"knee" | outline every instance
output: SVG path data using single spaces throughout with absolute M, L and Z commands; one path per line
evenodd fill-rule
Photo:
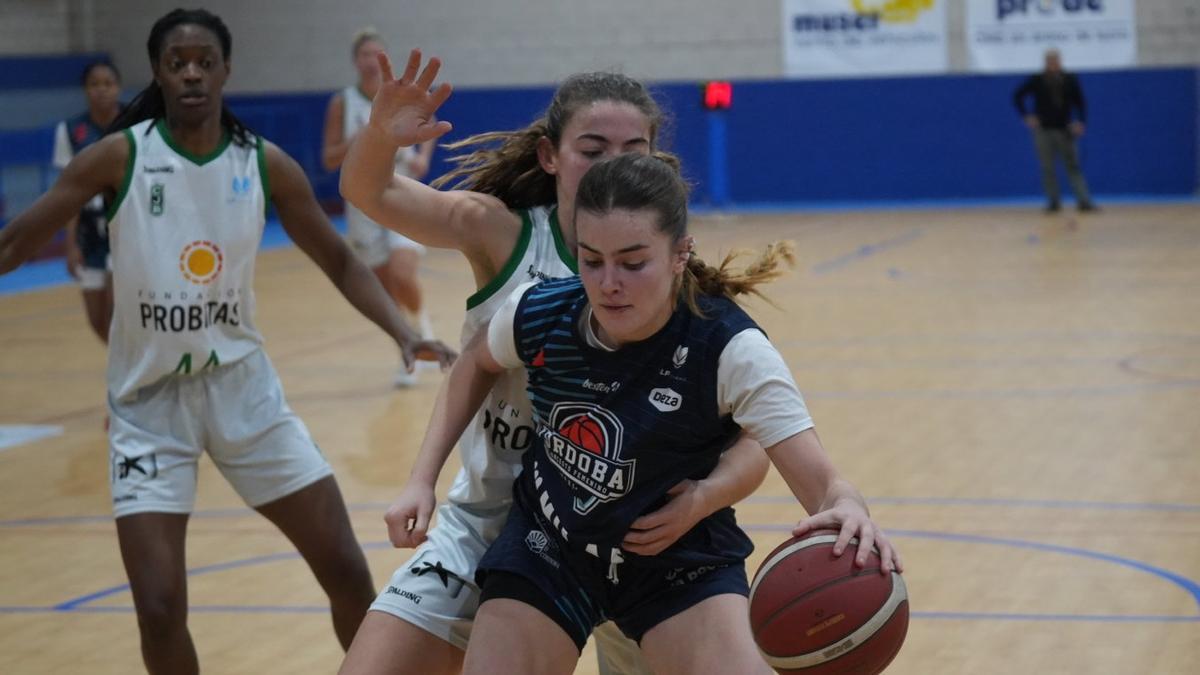
M 168 639 L 186 629 L 187 610 L 185 593 L 162 589 L 136 597 L 136 610 L 139 629 L 144 639 L 151 641 L 159 641 Z
M 368 565 L 362 550 L 353 542 L 333 547 L 323 555 L 319 561 L 314 561 L 313 569 L 321 585 L 330 595 L 343 594 L 365 595 L 373 599 L 375 595 L 375 590 Z

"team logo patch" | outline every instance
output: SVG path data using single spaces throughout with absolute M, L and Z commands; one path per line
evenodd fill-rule
M 525 542 L 528 548 L 536 555 L 556 569 L 560 567 L 558 560 L 554 559 L 551 554 L 557 551 L 557 548 L 545 533 L 540 530 L 530 530 L 526 537 Z
M 232 193 L 229 201 L 234 201 L 248 198 L 251 193 L 252 181 L 249 176 L 233 176 L 231 183 L 231 187 Z
M 179 260 L 179 264 L 181 272 L 185 279 L 195 284 L 207 284 L 213 281 L 223 269 L 223 255 L 220 249 L 215 243 L 208 241 L 194 241 L 183 248 Z
M 150 453 L 140 456 L 132 457 L 111 453 L 111 483 L 132 479 L 153 479 L 157 477 L 159 469 L 157 463 L 156 453 Z
M 463 579 L 452 571 L 444 567 L 441 561 L 437 561 L 433 563 L 425 561 L 421 563 L 413 565 L 410 569 L 411 574 L 418 577 L 422 577 L 428 574 L 434 574 L 446 589 L 451 589 L 453 584 L 452 595 L 456 596 L 461 589 L 464 583 Z
M 544 552 L 549 543 L 549 538 L 545 533 L 539 530 L 531 530 L 526 537 L 526 544 L 533 552 Z
M 149 203 L 149 209 L 151 214 L 155 216 L 160 216 L 164 213 L 165 205 L 165 189 L 163 184 L 157 182 L 152 184 L 150 192 Z
M 581 515 L 591 512 L 599 503 L 613 501 L 626 495 L 633 484 L 636 460 L 622 460 L 621 447 L 624 434 L 623 425 L 609 410 L 594 404 L 579 402 L 557 403 L 551 410 L 549 424 L 539 428 L 549 460 L 575 488 L 574 510 Z
M 670 412 L 678 410 L 681 406 L 682 398 L 680 394 L 669 388 L 656 388 L 651 391 L 649 397 L 650 403 L 657 409 L 662 412 Z
M 675 350 L 672 361 L 675 368 L 681 368 L 686 363 L 689 351 L 688 347 L 681 345 Z

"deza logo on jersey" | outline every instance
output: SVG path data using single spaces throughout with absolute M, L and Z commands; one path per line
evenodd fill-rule
M 1032 13 L 1043 16 L 1051 16 L 1059 13 L 1074 14 L 1089 12 L 1100 13 L 1104 10 L 1102 0 L 997 0 L 996 4 L 998 20 L 1004 20 L 1013 15 L 1023 17 Z
M 670 412 L 679 410 L 682 400 L 682 396 L 677 392 L 670 388 L 656 388 L 650 391 L 649 399 L 650 403 L 657 409 L 662 412 Z
M 600 503 L 616 500 L 627 494 L 633 483 L 636 460 L 622 460 L 621 453 L 624 430 L 620 421 L 607 409 L 591 403 L 573 402 L 555 404 L 551 411 L 548 424 L 539 427 L 539 434 L 542 438 L 549 461 L 572 483 L 587 496 L 577 496 L 574 501 L 574 511 L 585 516 Z

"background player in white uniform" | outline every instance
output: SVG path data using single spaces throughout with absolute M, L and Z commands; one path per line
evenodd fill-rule
M 345 208 L 348 239 L 354 251 L 376 274 L 400 307 L 415 317 L 425 337 L 432 337 L 432 330 L 422 304 L 422 295 L 417 274 L 425 247 L 395 231 L 382 227 L 348 202 Z M 357 33 L 352 44 L 353 63 L 359 76 L 356 85 L 347 87 L 332 97 L 326 112 L 322 152 L 322 164 L 327 171 L 334 171 L 340 166 L 354 137 L 368 123 L 372 102 L 381 82 L 378 56 L 384 49 L 382 38 L 371 27 Z M 431 140 L 417 145 L 398 148 L 394 160 L 394 172 L 416 180 L 422 180 L 428 172 L 435 142 Z M 402 367 L 394 379 L 397 386 L 407 386 L 415 383 L 415 374 Z
M 628 523 L 664 496 L 666 488 L 681 477 L 709 471 L 727 441 L 742 428 L 759 440 L 800 503 L 813 516 L 798 523 L 795 534 L 826 527 L 840 531 L 833 555 L 845 553 L 851 537 L 859 537 L 854 564 L 863 568 L 873 544 L 878 545 L 883 575 L 900 568 L 894 548 L 870 519 L 863 496 L 837 472 L 822 447 L 786 363 L 749 317 L 730 300 L 775 277 L 791 249 L 776 244 L 739 274 L 729 270 L 728 259 L 716 269 L 695 258 L 687 231 L 687 188 L 675 167 L 655 157 L 623 155 L 593 165 L 578 186 L 576 219 L 581 277 L 517 290 L 493 318 L 486 337 L 470 344 L 446 379 L 452 394 L 438 401 L 412 481 L 432 481 L 494 378 L 506 370 L 528 368 L 539 438 L 525 458 L 516 501 L 504 530 L 479 565 L 483 596 L 463 673 L 571 673 L 593 624 L 611 619 L 638 642 L 655 673 L 770 673 L 750 634 L 744 560 L 752 548 L 728 509 L 704 519 L 691 535 L 658 556 L 631 555 L 618 545 Z M 569 431 L 582 418 L 598 428 L 590 446 Z
M 112 291 L 108 263 L 109 248 L 103 198 L 99 195 L 92 200 L 68 223 L 66 241 L 68 271 L 79 281 L 87 317 L 92 330 L 102 341 L 107 342 L 109 325 L 112 313 Z M 52 164 L 62 170 L 79 151 L 103 137 L 108 127 L 120 113 L 120 76 L 115 66 L 107 61 L 95 61 L 85 66 L 81 81 L 87 101 L 87 110 L 59 124 L 56 128 Z
M 430 92 L 438 67 L 435 58 L 419 79 L 420 53 L 413 51 L 401 80 L 395 80 L 385 59 L 383 84 L 375 99 L 371 121 L 350 150 L 342 174 L 342 194 L 382 224 L 397 228 L 425 245 L 460 250 L 471 265 L 479 291 L 469 299 L 463 339 L 465 345 L 480 331 L 510 290 L 527 281 L 559 277 L 575 272 L 573 206 L 578 179 L 596 159 L 624 153 L 648 153 L 654 150 L 662 114 L 644 86 L 628 77 L 606 73 L 578 74 L 562 84 L 543 118 L 520 131 L 485 134 L 452 147 L 491 145 L 470 154 L 451 178 L 462 178 L 467 190 L 442 192 L 392 174 L 390 157 L 394 148 L 434 139 L 449 130 L 448 122 L 434 122 L 434 113 L 450 94 L 446 84 Z M 519 471 L 519 456 L 532 443 L 533 426 L 523 371 L 513 371 L 499 379 L 461 440 L 463 467 L 438 515 L 438 524 L 426 535 L 435 502 L 433 490 L 402 494 L 388 514 L 389 532 L 397 547 L 422 546 L 394 576 L 369 613 L 342 667 L 343 673 L 458 672 L 479 599 L 473 576 L 480 557 L 497 535 L 512 502 L 512 481 Z M 648 554 L 663 550 L 705 516 L 750 494 L 765 476 L 766 457 L 755 443 L 740 440 L 705 481 L 682 481 L 666 507 L 637 521 L 625 541 L 626 548 Z M 609 626 L 596 632 L 602 672 L 646 672 L 634 645 Z
M 150 673 L 198 673 L 197 655 L 187 628 L 184 538 L 194 499 L 197 461 L 204 450 L 247 503 L 275 523 L 295 545 L 330 598 L 334 629 L 343 647 L 348 646 L 375 593 L 367 564 L 353 533 L 337 483 L 304 426 L 287 405 L 254 323 L 253 268 L 268 205 L 273 203 L 289 236 L 316 262 L 347 299 L 398 342 L 408 361 L 415 349 L 445 361 L 453 354 L 439 343 L 423 342 L 404 320 L 372 273 L 352 254 L 321 211 L 299 166 L 281 150 L 249 132 L 222 103 L 222 88 L 229 74 L 230 34 L 219 18 L 202 10 L 174 10 L 154 24 L 147 45 L 155 80 L 114 124 L 127 129 L 96 142 L 71 161 L 50 190 L 0 232 L 0 274 L 10 271 L 37 250 L 97 193 L 110 196 L 115 300 L 107 379 L 112 424 L 110 432 L 111 483 L 118 538 L 137 613 L 144 661 Z

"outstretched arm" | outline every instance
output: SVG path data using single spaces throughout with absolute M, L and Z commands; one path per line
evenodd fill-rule
M 108 192 L 115 193 L 125 177 L 126 166 L 131 150 L 124 134 L 119 133 L 110 135 L 85 149 L 68 164 L 50 189 L 0 231 L 0 274 L 8 273 L 37 253 L 55 234 L 72 220 L 89 200 L 98 194 Z
M 855 487 L 839 475 L 824 450 L 814 429 L 810 428 L 766 449 L 768 455 L 797 498 L 811 516 L 801 521 L 793 531 L 797 537 L 817 529 L 838 529 L 839 535 L 834 547 L 834 556 L 841 556 L 853 536 L 859 540 L 855 562 L 860 568 L 865 565 L 868 553 L 873 545 L 879 549 L 881 561 L 881 573 L 903 570 L 898 554 L 882 531 L 872 522 L 865 499 Z
M 799 502 L 811 516 L 798 524 L 793 533 L 798 536 L 816 529 L 831 528 L 840 530 L 833 554 L 842 555 L 852 537 L 860 538 L 855 562 L 862 567 L 873 543 L 880 549 L 882 573 L 901 569 L 897 554 L 881 531 L 872 522 L 864 499 L 857 489 L 839 475 L 819 441 L 810 416 L 788 368 L 780 355 L 761 332 L 748 329 L 731 340 L 721 355 L 718 368 L 718 398 L 742 427 L 759 441 Z
M 520 226 L 519 221 L 498 198 L 473 192 L 442 192 L 415 180 L 394 174 L 394 159 L 399 147 L 428 144 L 451 130 L 450 122 L 436 120 L 436 111 L 449 97 L 451 90 L 446 82 L 430 90 L 440 67 L 440 60 L 432 58 L 422 72 L 420 51 L 414 49 L 400 78 L 395 78 L 386 55 L 381 53 L 382 83 L 373 101 L 370 122 L 356 134 L 342 166 L 340 189 L 343 196 L 373 220 L 427 246 L 461 250 L 470 258 L 484 257 L 491 231 L 507 229 L 512 236 L 506 241 L 505 260 Z
M 361 314 L 376 324 L 395 340 L 401 349 L 405 364 L 411 366 L 414 358 L 437 361 L 446 366 L 454 359 L 454 351 L 439 341 L 425 341 L 405 320 L 374 274 L 354 255 L 329 222 L 317 203 L 308 180 L 297 163 L 273 144 L 267 143 L 265 150 L 271 194 L 283 226 L 294 242 L 317 264 L 343 295 Z
M 400 495 L 385 514 L 390 540 L 396 547 L 405 548 L 418 546 L 424 541 L 436 502 L 435 491 L 437 479 L 453 447 L 495 383 L 497 376 L 504 370 L 490 354 L 486 330 L 478 333 L 451 368 L 439 391 L 428 428 L 408 481 Z

